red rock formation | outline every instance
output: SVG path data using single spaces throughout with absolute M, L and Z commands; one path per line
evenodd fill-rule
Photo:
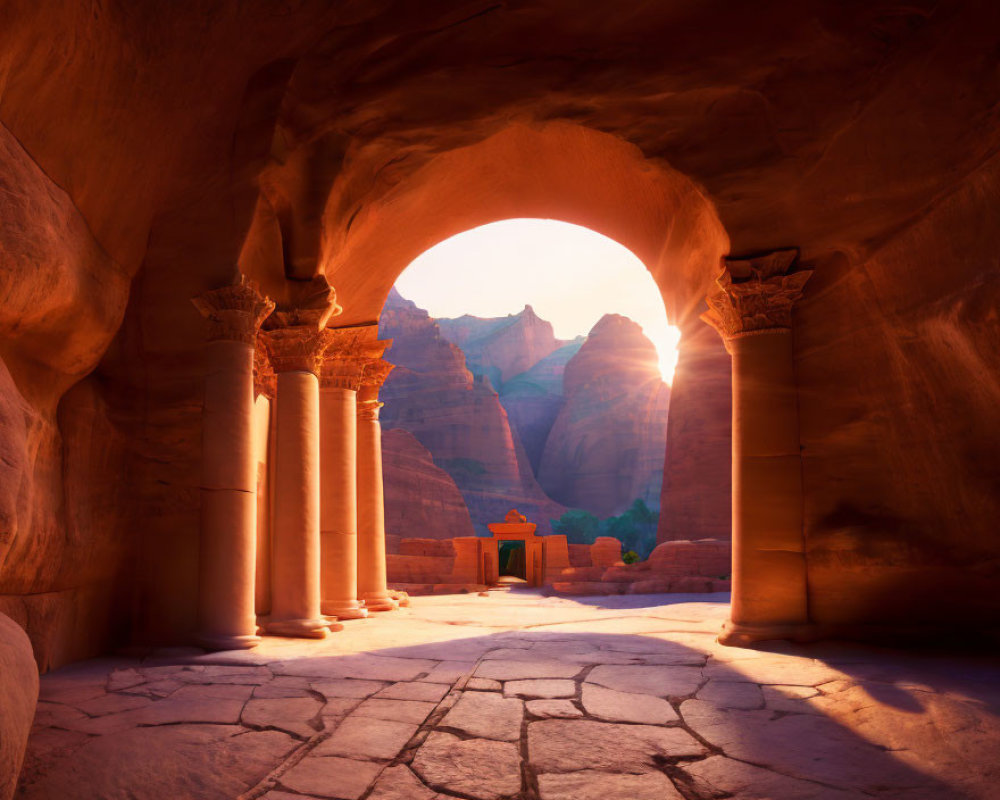
M 684 330 L 679 348 L 679 357 L 671 389 L 666 451 L 657 541 L 715 538 L 729 540 L 732 532 L 731 491 L 732 433 L 731 360 L 719 336 L 699 320 Z
M 443 337 L 460 347 L 465 354 L 468 366 L 476 375 L 486 375 L 498 391 L 511 378 L 526 371 L 565 343 L 555 338 L 551 323 L 538 317 L 530 305 L 526 305 L 521 312 L 501 318 L 483 318 L 467 315 L 457 318 L 436 320 Z
M 475 535 L 469 512 L 461 493 L 448 473 L 435 465 L 431 455 L 412 434 L 402 428 L 388 429 L 383 433 L 382 442 L 386 532 L 395 539 L 403 537 L 411 538 L 442 539 Z
M 523 445 L 533 471 L 537 477 L 546 441 L 557 416 L 564 403 L 563 384 L 563 374 L 567 363 L 579 350 L 586 337 L 578 337 L 543 358 L 526 371 L 506 381 L 500 392 L 500 398 L 511 424 Z
M 39 682 L 37 669 L 29 639 L 22 628 L 4 615 L 0 613 L 0 707 L 4 708 L 0 719 L 0 798 L 10 798 L 14 795 L 29 733 L 35 713 Z
M 602 518 L 621 512 L 638 497 L 654 508 L 659 506 L 670 391 L 660 376 L 656 350 L 637 324 L 620 315 L 606 315 L 595 325 L 581 349 L 568 361 L 563 378 L 565 402 L 547 438 L 538 479 L 549 495 L 565 505 L 589 510 Z
M 401 427 L 412 433 L 433 456 L 435 464 L 449 473 L 461 491 L 475 525 L 501 518 L 512 505 L 523 509 L 544 530 L 566 510 L 546 496 L 536 482 L 519 442 L 513 435 L 500 399 L 487 380 L 474 378 L 465 366 L 463 352 L 442 337 L 435 322 L 423 311 L 394 292 L 389 297 L 380 320 L 380 336 L 396 341 L 391 356 L 398 367 L 391 373 L 381 392 L 386 405 L 382 413 L 385 428 Z

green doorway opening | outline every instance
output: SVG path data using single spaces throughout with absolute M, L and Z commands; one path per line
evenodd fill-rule
M 499 576 L 508 576 L 526 580 L 525 542 L 519 540 L 499 541 Z

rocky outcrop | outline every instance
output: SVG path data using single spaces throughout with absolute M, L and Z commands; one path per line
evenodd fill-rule
M 560 517 L 565 509 L 548 498 L 535 480 L 524 452 L 512 431 L 500 400 L 488 379 L 474 376 L 466 367 L 462 350 L 442 337 L 436 323 L 422 310 L 393 291 L 386 303 L 380 321 L 380 337 L 395 339 L 391 357 L 396 366 L 381 391 L 385 406 L 382 413 L 384 428 L 400 427 L 410 432 L 433 455 L 434 463 L 449 474 L 462 493 L 475 526 L 484 531 L 486 523 L 503 517 L 512 505 L 523 509 L 544 530 L 550 530 L 549 520 Z
M 402 537 L 417 537 L 427 539 L 445 539 L 473 535 L 474 531 L 469 512 L 461 493 L 448 473 L 434 464 L 431 454 L 412 434 L 400 427 L 383 432 L 382 444 L 386 531 L 390 542 Z
M 731 504 L 732 488 L 732 398 L 731 359 L 717 333 L 699 321 L 684 329 L 678 351 L 679 356 L 671 389 L 666 453 L 664 465 L 661 512 L 658 523 L 657 542 L 710 538 L 731 540 L 732 520 Z
M 654 509 L 659 507 L 670 391 L 660 376 L 656 350 L 637 324 L 619 315 L 606 315 L 595 325 L 584 344 L 566 365 L 563 381 L 565 401 L 548 436 L 540 464 L 539 482 L 549 495 L 566 506 L 584 508 L 603 518 L 619 513 L 639 497 Z
M 459 346 L 465 354 L 468 367 L 475 374 L 489 377 L 494 387 L 500 390 L 509 379 L 526 371 L 565 343 L 555 338 L 551 323 L 538 317 L 530 305 L 526 305 L 521 312 L 500 318 L 481 318 L 469 315 L 451 319 L 436 319 L 443 338 Z
M 563 385 L 563 374 L 567 363 L 578 352 L 586 337 L 578 337 L 543 358 L 526 371 L 504 382 L 500 394 L 501 402 L 506 410 L 511 425 L 523 445 L 534 474 L 538 473 L 547 438 L 564 402 Z

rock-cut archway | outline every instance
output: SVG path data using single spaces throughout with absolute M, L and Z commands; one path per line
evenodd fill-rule
M 559 122 L 536 125 L 516 123 L 476 143 L 439 154 L 403 179 L 393 180 L 391 161 L 384 176 L 366 182 L 358 175 L 371 167 L 361 157 L 346 160 L 323 207 L 321 247 L 316 263 L 336 291 L 344 312 L 332 324 L 345 329 L 372 327 L 395 279 L 416 256 L 439 241 L 470 228 L 512 217 L 552 218 L 588 227 L 625 245 L 643 261 L 655 280 L 670 317 L 682 327 L 681 360 L 671 411 L 671 449 L 686 456 L 666 470 L 662 500 L 665 523 L 661 538 L 698 538 L 729 534 L 730 457 L 730 364 L 717 337 L 700 320 L 706 294 L 720 291 L 717 281 L 729 240 L 707 196 L 687 177 L 615 137 L 577 125 Z M 753 567 L 736 565 L 736 609 L 753 636 L 770 634 L 773 625 L 807 624 L 804 551 L 801 520 L 789 519 L 780 525 L 794 542 L 780 547 L 791 553 L 760 559 L 745 556 L 758 548 L 736 545 L 736 558 Z M 283 282 L 287 275 L 275 275 L 274 265 L 288 264 L 279 257 L 281 223 L 265 193 L 243 252 L 241 269 L 265 288 Z M 763 333 L 790 334 L 790 319 L 775 327 L 761 326 L 752 311 L 746 329 L 720 330 L 727 342 L 747 336 L 770 345 L 780 341 L 778 361 L 790 360 L 789 335 L 759 337 Z M 800 506 L 801 485 L 784 486 L 786 476 L 764 477 L 783 485 L 778 493 Z M 773 276 L 742 271 L 736 278 L 738 284 L 749 277 L 753 286 Z M 737 517 L 746 529 L 773 524 Z M 798 430 L 794 414 L 778 425 Z M 740 585 L 751 589 L 752 599 L 740 600 Z M 768 291 L 751 288 L 766 305 Z M 747 400 L 754 408 L 768 390 Z M 779 260 L 783 271 L 792 267 L 791 261 Z M 751 371 L 762 367 L 744 358 Z M 779 391 L 794 393 L 794 382 Z

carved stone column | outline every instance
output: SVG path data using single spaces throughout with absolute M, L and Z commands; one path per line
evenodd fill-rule
M 803 520 L 803 498 L 797 391 L 793 360 L 792 305 L 801 295 L 812 271 L 790 271 L 797 257 L 797 250 L 786 250 L 747 260 L 729 259 L 714 291 L 706 298 L 710 309 L 701 317 L 720 332 L 733 359 L 733 562 L 731 619 L 719 640 L 736 645 L 762 639 L 795 636 L 809 623 Z
M 199 642 L 209 648 L 223 650 L 253 647 L 258 643 L 255 604 L 257 470 L 253 438 L 254 368 L 255 341 L 260 324 L 275 306 L 242 276 L 238 283 L 202 294 L 191 301 L 209 322 L 209 340 L 205 352 L 205 388 L 202 426 L 201 526 L 199 560 Z
M 382 403 L 377 400 L 379 390 L 394 366 L 380 358 L 371 361 L 365 369 L 358 399 L 358 499 L 359 521 L 358 556 L 358 585 L 360 596 L 371 611 L 389 611 L 399 607 L 387 590 L 383 477 L 382 470 L 381 437 L 379 413 Z M 376 343 L 381 347 L 380 353 L 392 344 L 388 341 Z
M 358 599 L 357 428 L 357 394 L 364 366 L 360 345 L 361 329 L 327 329 L 330 344 L 325 356 L 320 376 L 321 432 L 321 515 L 322 613 L 340 619 L 354 619 L 366 617 L 367 613 Z
M 319 370 L 328 341 L 323 325 L 332 312 L 326 308 L 275 312 L 272 317 L 274 321 L 265 336 L 272 364 L 277 375 L 275 427 L 275 480 L 271 564 L 272 582 L 271 613 L 265 625 L 268 634 L 322 639 L 329 631 L 329 621 L 322 617 L 320 607 L 320 527 Z

